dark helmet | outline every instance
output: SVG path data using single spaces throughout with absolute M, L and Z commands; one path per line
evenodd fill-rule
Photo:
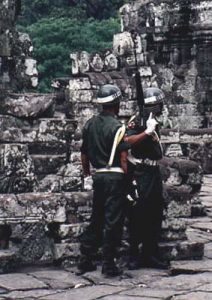
M 104 105 L 114 105 L 119 103 L 122 97 L 122 94 L 120 89 L 115 85 L 109 84 L 108 84 L 101 86 L 101 87 L 98 92 L 97 99 L 95 100 L 95 104 L 96 103 Z
M 151 111 L 154 114 L 161 114 L 163 109 L 163 104 L 165 97 L 163 91 L 156 87 L 149 87 L 144 90 L 144 115 L 149 115 Z

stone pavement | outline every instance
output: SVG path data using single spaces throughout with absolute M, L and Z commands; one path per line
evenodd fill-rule
M 0 300 L 18 299 L 31 300 L 91 300 L 95 299 L 114 300 L 129 300 L 133 299 L 154 300 L 212 300 L 212 219 L 212 175 L 205 175 L 204 182 L 200 194 L 201 200 L 207 209 L 207 216 L 203 217 L 188 219 L 188 227 L 187 236 L 193 240 L 205 242 L 205 252 L 203 260 L 177 261 L 171 263 L 171 267 L 168 271 L 149 269 L 144 269 L 133 271 L 126 271 L 122 277 L 112 279 L 108 279 L 101 276 L 100 269 L 94 272 L 87 273 L 80 277 L 76 276 L 74 268 L 61 269 L 45 267 L 27 268 L 19 270 L 15 273 L 6 274 L 0 275 Z

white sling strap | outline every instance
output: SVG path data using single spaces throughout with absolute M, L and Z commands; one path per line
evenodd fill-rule
M 112 166 L 115 154 L 116 149 L 118 145 L 124 136 L 125 132 L 126 132 L 126 128 L 125 125 L 122 125 L 117 131 L 115 135 L 112 148 L 110 157 L 107 167 L 111 168 L 110 167 Z

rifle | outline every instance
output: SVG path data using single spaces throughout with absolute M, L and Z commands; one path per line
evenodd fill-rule
M 145 125 L 144 120 L 144 98 L 143 89 L 141 81 L 141 77 L 140 75 L 137 57 L 136 48 L 137 42 L 136 40 L 137 34 L 135 31 L 131 31 L 131 35 L 133 43 L 133 49 L 135 60 L 135 64 L 136 70 L 135 75 L 136 91 L 137 105 L 138 103 L 139 113 L 140 125 Z

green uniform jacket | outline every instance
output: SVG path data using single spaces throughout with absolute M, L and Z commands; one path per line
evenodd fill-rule
M 97 116 L 95 116 L 88 120 L 83 129 L 83 144 L 82 142 L 81 152 L 87 155 L 91 163 L 94 168 L 102 168 L 106 167 L 109 161 L 110 156 L 115 135 L 117 131 L 122 125 L 116 118 L 113 114 L 103 111 Z M 128 144 L 122 141 L 118 146 L 116 152 L 113 163 L 113 167 L 120 167 L 120 151 L 126 150 L 130 147 Z

